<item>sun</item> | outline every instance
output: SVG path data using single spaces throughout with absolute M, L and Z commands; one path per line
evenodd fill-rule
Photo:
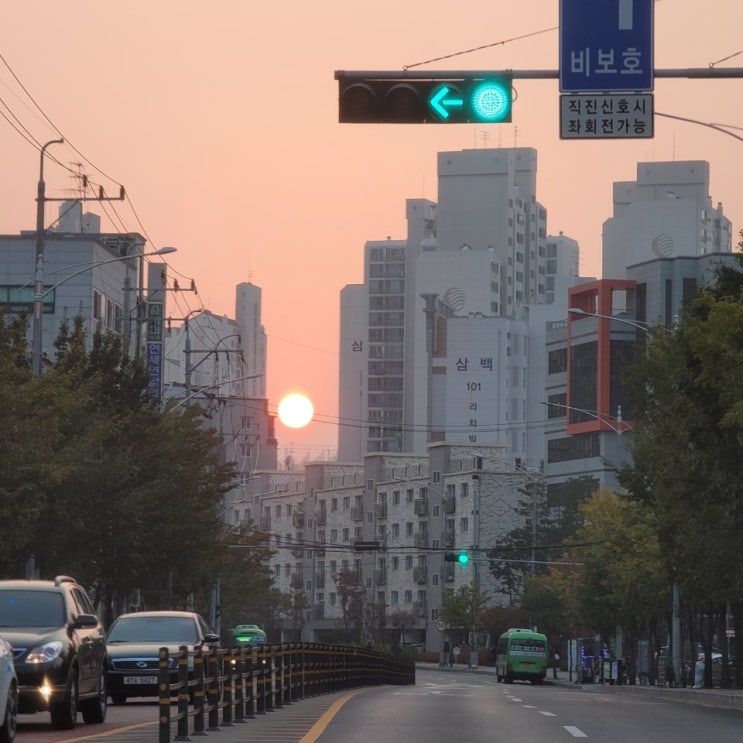
M 284 397 L 280 402 L 278 408 L 278 415 L 281 422 L 288 427 L 293 428 L 301 428 L 307 425 L 312 419 L 314 412 L 314 407 L 310 399 L 305 395 L 298 393 L 293 393 Z

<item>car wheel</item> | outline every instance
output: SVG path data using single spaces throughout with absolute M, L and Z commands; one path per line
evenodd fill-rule
M 107 699 L 106 676 L 105 672 L 101 671 L 98 684 L 96 696 L 80 703 L 80 709 L 83 719 L 86 724 L 104 723 L 107 710 Z
M 18 695 L 18 691 L 16 686 L 12 685 L 8 692 L 6 703 L 5 719 L 3 721 L 2 727 L 0 727 L 0 743 L 12 743 L 15 737 L 17 725 Z
M 112 702 L 116 705 L 120 705 L 125 704 L 127 699 L 126 695 L 122 694 L 112 694 L 111 697 Z
M 61 700 L 51 705 L 50 709 L 52 726 L 57 729 L 71 729 L 75 727 L 78 707 L 78 691 L 76 674 L 72 670 L 67 686 L 66 692 Z

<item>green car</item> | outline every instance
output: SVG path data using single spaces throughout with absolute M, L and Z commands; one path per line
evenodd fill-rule
M 255 625 L 242 624 L 235 627 L 230 630 L 231 636 L 234 644 L 238 646 L 253 645 L 261 645 L 267 643 L 267 637 L 265 632 Z

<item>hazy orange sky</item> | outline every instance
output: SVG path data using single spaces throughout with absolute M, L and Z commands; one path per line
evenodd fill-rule
M 167 314 L 176 317 L 200 306 L 234 318 L 236 283 L 249 280 L 263 288 L 263 320 L 268 336 L 268 396 L 274 412 L 282 395 L 300 389 L 314 400 L 317 416 L 307 429 L 296 432 L 277 423 L 281 462 L 286 454 L 322 456 L 335 450 L 337 440 L 339 292 L 345 284 L 361 282 L 363 246 L 366 239 L 405 238 L 405 198 L 436 198 L 436 152 L 471 148 L 525 146 L 538 149 L 538 199 L 548 210 L 548 232 L 569 234 L 580 242 L 582 274 L 599 276 L 602 222 L 611 215 L 613 181 L 635 179 L 637 162 L 700 159 L 711 162 L 711 197 L 723 203 L 736 235 L 743 225 L 740 179 L 743 143 L 706 127 L 655 117 L 655 139 L 592 142 L 559 140 L 558 80 L 517 80 L 512 123 L 486 127 L 470 125 L 338 125 L 336 70 L 392 70 L 487 45 L 495 46 L 419 67 L 428 70 L 558 69 L 558 0 L 527 0 L 519 4 L 477 0 L 361 0 L 269 3 L 256 0 L 65 0 L 4 0 L 0 72 L 2 177 L 0 181 L 0 233 L 34 229 L 39 150 L 26 137 L 43 143 L 62 134 L 70 144 L 48 149 L 64 164 L 83 163 L 83 171 L 113 194 L 124 183 L 129 199 L 103 220 L 103 230 L 145 232 L 152 247 L 178 246 L 168 265 L 181 286 L 193 277 L 200 295 L 175 295 Z M 659 0 L 655 14 L 655 69 L 719 66 L 743 67 L 742 0 Z M 743 128 L 743 80 L 657 80 L 655 87 L 655 111 Z M 49 197 L 77 193 L 74 179 L 61 167 L 47 160 L 45 178 Z M 530 38 L 495 45 L 530 33 Z M 47 224 L 57 215 L 50 206 Z

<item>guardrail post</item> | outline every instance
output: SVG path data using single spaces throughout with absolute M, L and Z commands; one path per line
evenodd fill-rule
M 193 695 L 194 719 L 194 734 L 199 735 L 204 735 L 205 725 L 205 669 L 202 649 L 198 648 L 194 654 L 194 666 L 193 670 L 194 674 Z
M 257 686 L 256 673 L 254 659 L 254 649 L 249 645 L 245 650 L 246 658 L 246 689 L 249 689 L 249 695 L 246 701 L 246 706 L 245 713 L 248 718 L 255 718 L 256 708 L 256 690 Z
M 177 688 L 177 702 L 178 716 L 176 741 L 189 741 L 188 733 L 189 723 L 188 711 L 189 699 L 189 681 L 188 677 L 189 667 L 189 648 L 183 644 L 179 649 L 178 662 L 177 660 L 178 679 L 175 685 Z
M 169 663 L 169 653 L 167 647 L 161 647 L 158 653 L 158 686 L 159 720 L 158 728 L 159 734 L 159 743 L 169 743 L 171 734 L 170 727 L 170 696 Z
M 219 731 L 219 672 L 217 655 L 215 648 L 211 648 L 206 652 L 208 675 L 207 691 L 208 701 L 208 732 L 214 732 Z
M 234 660 L 234 651 L 231 649 L 219 649 L 221 672 L 220 677 L 220 687 L 222 690 L 222 698 L 219 703 L 222 708 L 222 725 L 229 727 L 233 726 L 233 691 L 235 680 L 235 676 L 236 666 Z

